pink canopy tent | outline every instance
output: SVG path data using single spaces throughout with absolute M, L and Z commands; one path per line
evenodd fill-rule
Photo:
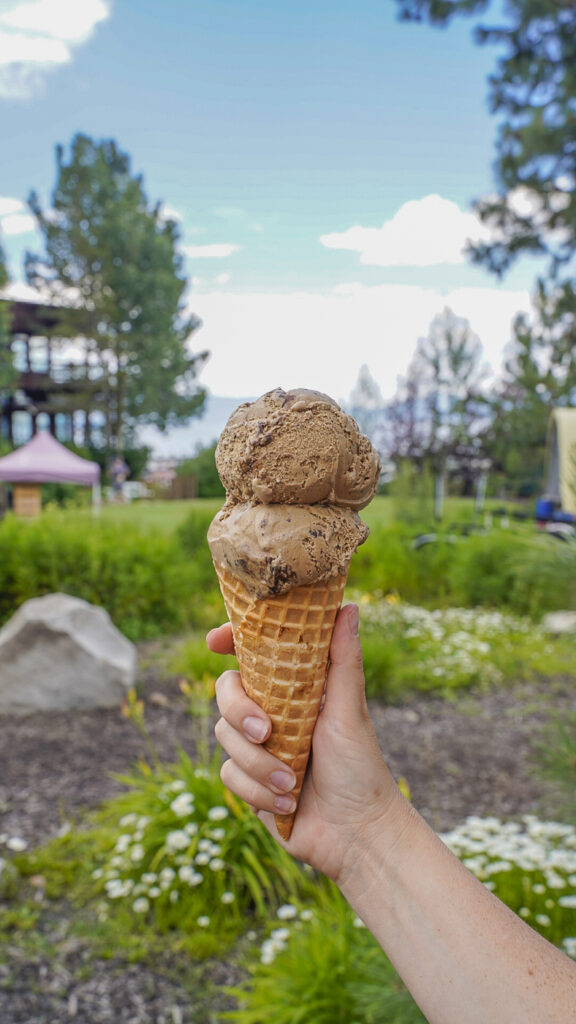
M 43 431 L 36 434 L 31 440 L 0 460 L 0 480 L 16 484 L 71 483 L 92 486 L 94 503 L 99 503 L 99 495 L 100 468 L 97 463 L 84 459 L 73 453 L 61 444 L 48 432 Z

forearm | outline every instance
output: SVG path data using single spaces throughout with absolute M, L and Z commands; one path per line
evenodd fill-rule
M 359 839 L 354 851 L 354 869 L 339 879 L 342 892 L 385 951 L 431 1024 L 568 1024 L 576 1021 L 576 965 L 520 920 L 462 866 L 417 813 L 399 800 L 386 819 L 382 819 L 365 840 Z M 399 836 L 392 846 L 390 842 L 391 826 Z

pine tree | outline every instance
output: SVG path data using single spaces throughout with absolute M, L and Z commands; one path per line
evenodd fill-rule
M 56 149 L 57 177 L 50 210 L 44 211 L 34 191 L 28 202 L 44 238 L 45 255 L 26 254 L 27 282 L 73 307 L 67 320 L 64 313 L 60 332 L 83 340 L 87 378 L 101 382 L 101 403 L 106 425 L 106 447 L 120 450 L 131 442 L 136 425 L 150 422 L 162 429 L 201 412 L 205 392 L 197 386 L 197 372 L 206 354 L 192 356 L 187 349 L 188 339 L 200 321 L 185 314 L 183 298 L 187 284 L 178 250 L 179 234 L 176 222 L 162 218 L 160 203 L 152 205 L 146 195 L 141 177 L 131 173 L 130 158 L 111 140 L 97 142 L 79 133 L 72 141 L 68 160 L 61 145 Z

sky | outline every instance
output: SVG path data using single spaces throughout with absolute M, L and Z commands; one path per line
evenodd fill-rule
M 466 239 L 482 238 L 483 228 L 472 211 L 473 199 L 494 191 L 493 164 L 497 125 L 487 106 L 487 78 L 498 56 L 494 48 L 473 45 L 470 22 L 462 19 L 444 30 L 399 22 L 395 0 L 103 0 L 0 0 L 0 240 L 8 256 L 14 294 L 24 294 L 23 252 L 43 250 L 26 202 L 33 188 L 47 207 L 55 181 L 55 145 L 67 147 L 77 131 L 98 139 L 113 138 L 131 158 L 133 172 L 142 174 L 150 203 L 161 201 L 169 215 L 178 219 L 189 284 L 188 303 L 204 324 L 190 341 L 191 349 L 211 352 L 200 379 L 214 397 L 254 397 L 274 387 L 312 387 L 345 401 L 365 364 L 386 398 L 391 398 L 432 318 L 447 307 L 471 322 L 494 374 L 499 371 L 515 313 L 529 309 L 535 266 L 522 262 L 500 283 L 462 254 Z

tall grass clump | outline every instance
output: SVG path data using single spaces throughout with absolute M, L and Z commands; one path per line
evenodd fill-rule
M 425 1020 L 375 940 L 355 915 L 334 886 L 317 891 L 315 900 L 306 904 L 288 903 L 279 908 L 275 921 L 270 923 L 261 943 L 248 956 L 249 979 L 228 992 L 238 1000 L 238 1009 L 223 1014 L 223 1019 L 241 1024 L 291 1024 L 351 1024 L 419 1024 Z
M 292 897 L 302 898 L 312 887 L 310 876 L 275 842 L 252 811 L 223 787 L 216 763 L 196 764 L 183 752 L 175 765 L 142 765 L 133 775 L 122 778 L 129 791 L 109 803 L 102 813 L 102 821 L 114 824 L 113 840 L 103 862 L 92 875 L 106 902 L 105 916 L 114 915 L 119 907 L 131 920 L 134 929 L 150 927 L 163 932 L 176 929 L 197 936 L 196 948 L 206 953 L 216 953 L 245 930 L 247 914 L 256 922 L 267 919 L 271 909 Z

